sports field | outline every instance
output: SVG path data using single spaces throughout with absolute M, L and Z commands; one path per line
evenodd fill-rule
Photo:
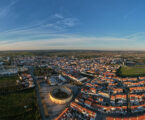
M 134 77 L 141 76 L 145 76 L 145 65 L 136 65 L 134 66 L 122 66 L 117 72 L 118 75 L 124 77 Z

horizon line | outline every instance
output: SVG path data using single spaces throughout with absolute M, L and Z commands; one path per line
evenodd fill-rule
M 103 52 L 111 51 L 116 52 L 114 51 L 119 52 L 145 52 L 145 50 L 124 50 L 126 49 L 122 50 L 117 49 L 119 50 L 116 49 L 116 50 L 111 49 L 113 50 L 109 49 L 108 50 L 106 49 L 34 49 L 26 50 L 28 49 L 20 50 L 22 49 L 18 50 L 0 50 L 0 52 L 17 52 L 30 51 L 105 51 Z

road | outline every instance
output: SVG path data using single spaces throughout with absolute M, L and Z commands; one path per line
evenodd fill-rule
M 39 107 L 42 120 L 48 120 L 45 116 L 43 109 L 42 103 L 41 102 L 41 98 L 39 93 L 39 89 L 37 84 L 37 80 L 36 82 L 37 78 L 34 76 L 33 72 L 34 68 L 32 67 L 30 67 L 29 70 L 31 75 L 33 79 L 35 84 L 35 88 L 37 97 L 37 100 Z

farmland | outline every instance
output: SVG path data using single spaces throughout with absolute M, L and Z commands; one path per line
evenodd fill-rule
M 15 76 L 10 76 L 0 77 L 0 87 L 11 86 L 15 86 L 16 84 L 16 80 L 20 80 L 19 79 L 17 75 Z
M 39 109 L 37 104 L 37 100 L 35 92 L 35 88 L 23 89 L 24 88 L 20 85 L 17 85 L 16 82 L 16 80 L 19 80 L 19 78 L 16 74 L 15 76 L 6 76 L 0 77 L 0 120 L 40 120 L 40 116 Z
M 18 93 L 14 93 L 2 96 L 0 96 L 0 119 L 5 120 L 11 120 L 9 119 L 14 120 L 12 119 L 19 120 L 40 120 L 40 116 L 39 111 L 37 104 L 36 98 L 35 91 L 34 89 L 29 89 Z

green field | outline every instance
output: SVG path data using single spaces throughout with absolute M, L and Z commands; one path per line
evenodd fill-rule
M 11 86 L 15 86 L 16 84 L 16 80 L 20 80 L 19 79 L 17 75 L 15 76 L 10 76 L 0 77 L 0 87 Z
M 40 116 L 37 103 L 36 99 L 35 90 L 33 89 L 28 89 L 30 90 L 26 90 L 22 92 L 9 94 L 10 95 L 0 96 L 0 120 L 40 120 Z
M 117 74 L 118 75 L 124 77 L 132 77 L 145 76 L 145 65 L 137 65 L 135 66 L 123 66 L 118 69 Z

